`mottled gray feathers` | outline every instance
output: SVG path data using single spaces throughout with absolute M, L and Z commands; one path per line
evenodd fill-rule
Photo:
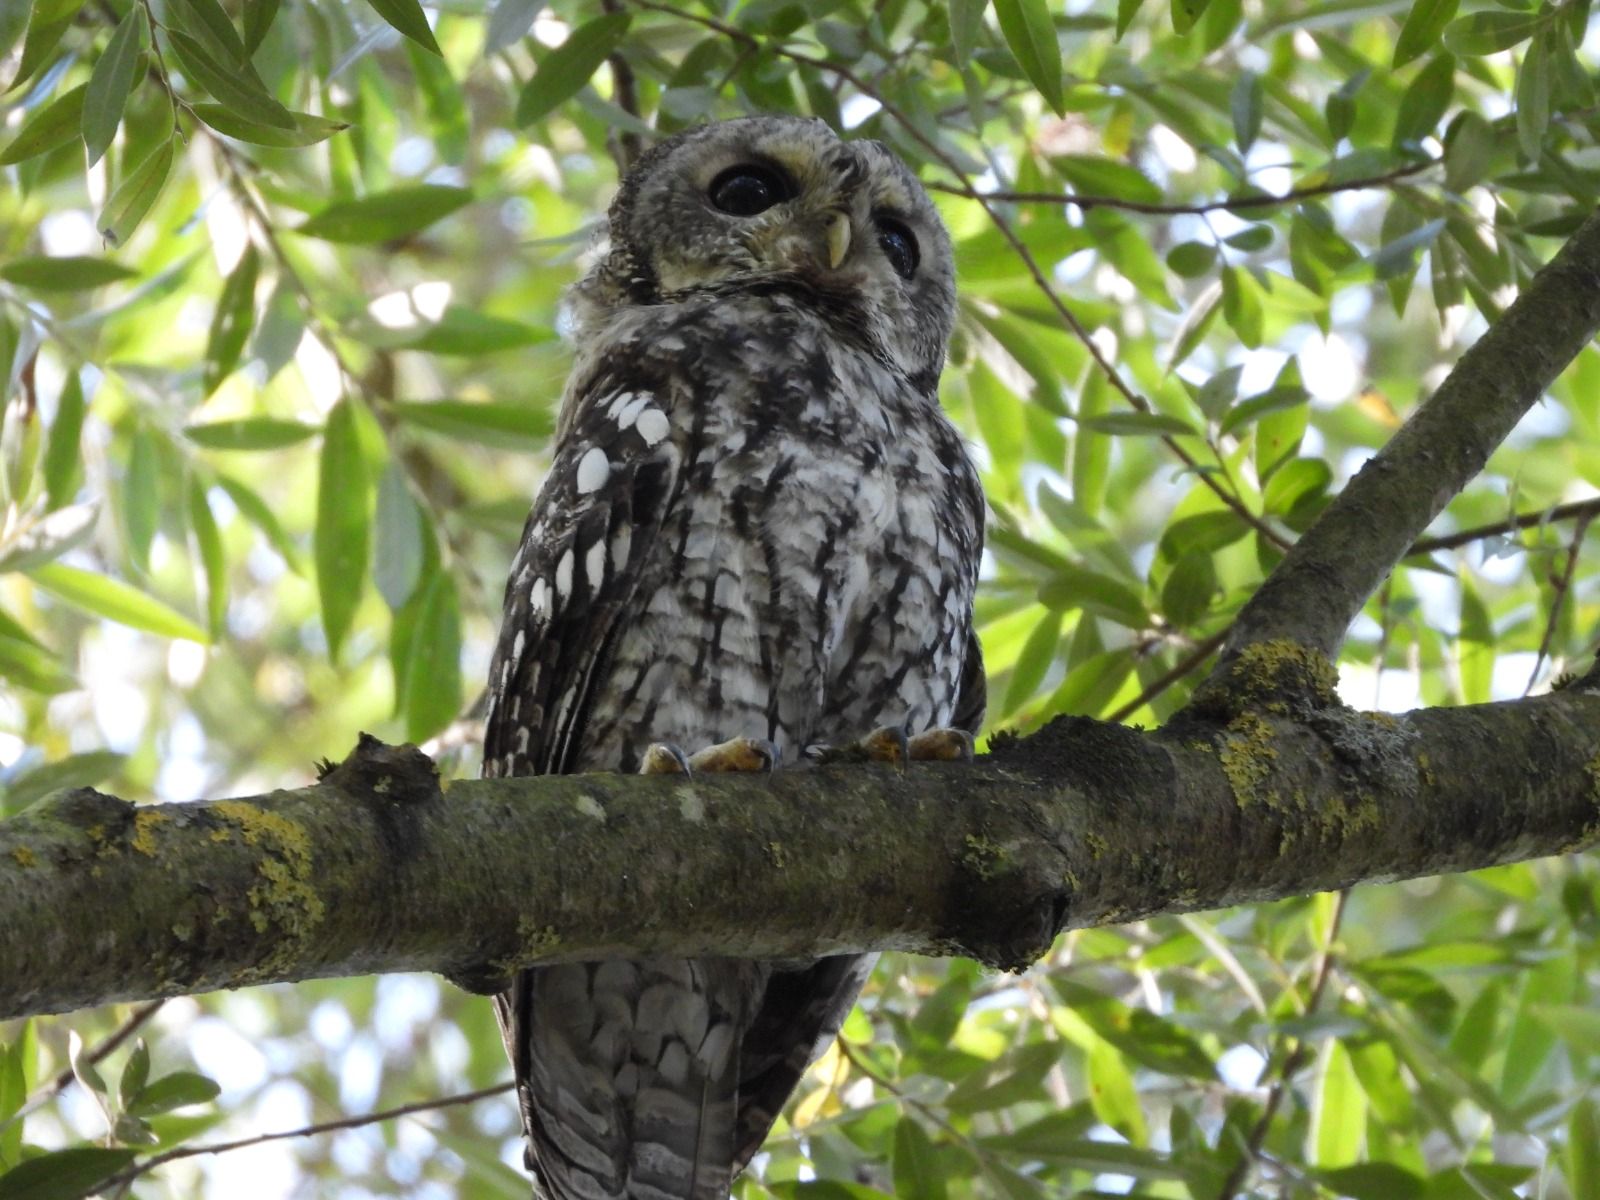
M 690 751 L 740 735 L 773 741 L 792 764 L 811 743 L 845 743 L 883 724 L 979 726 L 985 692 L 971 612 L 982 538 L 983 497 L 959 436 L 937 407 L 936 384 L 955 311 L 950 245 L 931 204 L 906 168 L 878 143 L 842 142 L 817 121 L 762 117 L 703 127 L 664 142 L 642 156 L 611 208 L 609 249 L 572 296 L 579 351 L 558 422 L 556 454 L 513 563 L 492 674 L 484 773 L 492 775 L 635 769 L 650 742 L 673 741 Z M 756 1151 L 801 1074 L 838 1030 L 872 963 L 849 955 L 807 964 L 708 959 L 571 964 L 522 972 L 496 1002 L 541 1188 L 555 1200 L 720 1200 Z M 748 162 L 779 173 L 790 193 L 783 202 L 743 218 L 716 209 L 706 191 L 719 173 Z M 891 224 L 916 240 L 921 258 L 910 276 L 892 268 L 882 233 Z

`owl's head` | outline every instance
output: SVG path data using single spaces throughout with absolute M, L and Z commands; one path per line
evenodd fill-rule
M 609 248 L 573 296 L 580 325 L 602 320 L 628 306 L 666 303 L 709 291 L 725 295 L 753 289 L 784 289 L 815 303 L 845 331 L 931 392 L 942 364 L 955 310 L 953 258 L 948 234 L 923 188 L 907 167 L 879 141 L 843 141 L 821 120 L 763 115 L 696 127 L 657 145 L 640 158 L 623 182 L 609 213 Z

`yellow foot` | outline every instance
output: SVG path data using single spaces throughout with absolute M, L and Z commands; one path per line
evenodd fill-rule
M 807 748 L 806 757 L 817 763 L 840 763 L 881 762 L 901 766 L 913 761 L 955 761 L 970 762 L 973 757 L 973 739 L 967 732 L 953 728 L 939 728 L 908 737 L 903 727 L 882 726 L 850 745 L 838 747 L 817 744 Z
M 776 746 L 765 740 L 739 737 L 707 747 L 688 757 L 680 748 L 670 743 L 653 743 L 645 752 L 639 770 L 641 774 L 688 774 L 697 773 L 771 772 L 781 756 Z

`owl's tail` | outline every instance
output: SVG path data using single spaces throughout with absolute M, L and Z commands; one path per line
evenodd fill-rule
M 502 1027 L 516 1067 L 538 1197 L 548 1200 L 727 1200 L 734 1172 L 740 1046 L 765 983 L 766 966 L 733 960 L 648 960 L 558 965 L 524 972 L 499 999 Z

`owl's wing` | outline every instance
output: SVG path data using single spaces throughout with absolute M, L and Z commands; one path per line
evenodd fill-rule
M 484 745 L 484 774 L 494 776 L 563 773 L 572 768 L 594 695 L 637 590 L 641 568 L 679 491 L 680 449 L 671 438 L 668 388 L 631 386 L 604 373 L 572 400 L 570 424 L 526 525 L 508 580 L 502 629 L 490 673 L 491 694 Z

